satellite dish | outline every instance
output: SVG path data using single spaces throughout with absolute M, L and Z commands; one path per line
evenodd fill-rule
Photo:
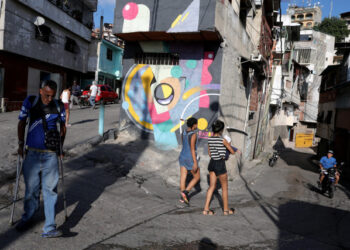
M 34 23 L 36 26 L 40 26 L 44 24 L 45 23 L 45 19 L 43 17 L 39 16 L 37 16 L 34 22 Z

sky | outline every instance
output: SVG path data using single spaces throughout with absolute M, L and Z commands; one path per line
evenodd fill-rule
M 322 10 L 323 18 L 329 16 L 330 9 L 330 5 L 331 1 L 333 1 L 333 7 L 332 16 L 337 16 L 341 13 L 350 11 L 350 0 L 311 0 L 309 1 L 313 4 L 319 2 Z M 95 27 L 99 27 L 100 21 L 100 16 L 103 15 L 105 23 L 114 23 L 114 9 L 116 0 L 98 0 L 98 10 L 95 12 L 94 17 Z M 296 4 L 299 6 L 306 6 L 308 1 L 308 0 L 281 0 L 282 6 L 282 13 L 286 13 L 286 9 L 288 8 L 288 4 Z

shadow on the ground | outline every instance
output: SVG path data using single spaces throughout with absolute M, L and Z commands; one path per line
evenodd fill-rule
M 58 227 L 63 231 L 65 237 L 75 237 L 79 232 L 71 232 L 71 229 L 75 227 L 91 208 L 93 203 L 99 198 L 106 188 L 114 184 L 118 179 L 126 176 L 135 165 L 138 159 L 149 144 L 148 140 L 139 140 L 137 141 L 131 141 L 125 145 L 113 144 L 101 144 L 90 151 L 64 164 L 66 174 L 65 183 L 67 202 L 67 207 L 75 205 L 74 210 L 68 214 L 68 220 Z M 0 248 L 4 248 L 20 238 L 22 234 L 17 232 L 14 228 L 11 228 L 0 234 Z M 33 219 L 32 227 L 45 220 L 42 207 Z M 63 211 L 63 202 L 60 182 L 59 185 L 59 194 L 56 209 L 57 214 Z M 125 158 L 125 152 L 130 152 L 131 144 L 134 151 L 133 157 Z M 17 209 L 22 209 L 21 205 L 17 203 Z M 147 137 L 147 135 L 142 136 Z
M 281 159 L 286 162 L 287 166 L 288 165 L 296 166 L 304 170 L 310 171 L 315 173 L 319 173 L 319 168 L 317 164 L 318 162 L 316 156 L 316 154 L 306 153 L 300 152 L 286 147 L 280 137 L 279 137 L 273 147 L 274 150 L 278 151 Z
M 82 120 L 77 122 L 71 123 L 71 125 L 75 125 L 87 123 L 92 122 L 98 120 L 96 119 L 85 119 L 87 120 Z

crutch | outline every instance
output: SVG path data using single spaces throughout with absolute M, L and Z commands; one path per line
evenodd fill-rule
M 64 171 L 62 157 L 63 154 L 61 141 L 60 139 L 60 144 L 59 161 L 59 166 L 61 174 L 61 180 L 62 190 L 64 206 L 65 217 L 65 221 L 67 221 L 68 218 L 67 213 L 66 198 L 64 182 Z
M 21 157 L 22 156 L 18 155 L 17 162 L 17 169 L 16 178 L 15 191 L 12 206 L 10 218 L 9 224 L 12 226 L 13 224 L 13 219 L 15 208 L 15 204 L 17 200 L 18 191 L 20 176 L 21 176 L 22 166 Z

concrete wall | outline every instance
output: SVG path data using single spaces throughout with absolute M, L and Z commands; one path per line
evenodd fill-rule
M 23 5 L 28 7 L 30 9 L 34 10 L 42 16 L 56 23 L 75 34 L 79 36 L 87 41 L 91 41 L 91 33 L 90 29 L 78 21 L 73 18 L 56 6 L 47 0 L 5 0 L 8 2 L 19 2 Z M 92 22 L 93 17 L 90 10 L 86 8 L 85 10 L 79 6 L 81 10 L 86 17 L 84 18 L 90 18 Z M 17 8 L 21 5 L 16 5 L 17 9 L 10 8 L 14 6 L 10 5 L 6 8 L 10 11 L 16 10 L 19 11 L 21 10 Z M 31 19 L 33 24 L 35 18 Z
M 6 3 L 5 20 L 4 24 L 5 30 L 0 41 L 3 39 L 2 48 L 3 50 L 52 64 L 78 71 L 83 72 L 87 72 L 88 46 L 90 38 L 84 37 L 84 39 L 81 31 L 74 31 L 74 25 L 71 25 L 72 29 L 67 30 L 60 25 L 46 18 L 45 26 L 46 25 L 51 28 L 52 34 L 50 43 L 44 42 L 35 38 L 35 26 L 33 23 L 35 19 L 38 15 L 37 11 L 41 11 L 40 8 L 49 4 L 53 7 L 59 10 L 58 8 L 47 1 L 43 2 L 39 0 L 35 5 L 31 6 L 39 9 L 31 9 L 17 1 L 11 0 L 7 0 Z M 68 37 L 75 40 L 79 48 L 76 54 L 65 50 L 66 37 Z M 61 15 L 57 21 L 60 21 L 64 27 L 65 25 L 65 19 L 61 16 L 66 14 L 61 11 Z M 79 23 L 80 29 L 84 31 L 88 30 L 85 26 Z M 30 3 L 34 4 L 34 2 L 29 1 L 28 4 Z
M 323 120 L 322 122 L 318 122 L 317 127 L 317 136 L 328 140 L 331 141 L 335 140 L 334 139 L 334 127 L 336 114 L 335 105 L 336 107 L 335 102 L 330 102 L 326 103 L 321 103 L 319 106 L 319 113 L 323 112 L 324 113 Z M 325 123 L 325 120 L 329 111 L 332 111 L 331 123 L 329 124 Z
M 327 56 L 334 52 L 335 37 L 316 31 L 312 31 L 313 39 L 312 41 L 303 41 L 295 42 L 295 49 L 311 49 L 310 62 L 303 65 L 313 72 L 310 74 L 306 81 L 308 82 L 308 95 L 306 105 L 305 103 L 304 117 L 303 121 L 308 122 L 316 123 L 318 111 L 319 95 L 319 89 L 321 82 L 322 78 L 320 75 L 323 70 L 328 66 L 329 61 L 327 60 Z M 302 34 L 306 33 L 311 31 L 301 31 L 301 35 Z

